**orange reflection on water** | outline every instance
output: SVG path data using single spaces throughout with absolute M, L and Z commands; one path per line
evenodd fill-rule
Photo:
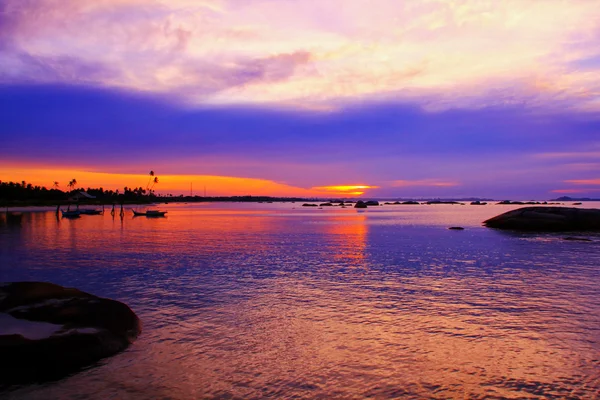
M 349 215 L 330 217 L 327 220 L 325 232 L 328 235 L 335 235 L 340 243 L 333 255 L 338 260 L 352 260 L 355 264 L 365 259 L 365 254 L 367 235 L 368 231 L 367 218 L 366 214 L 355 214 Z

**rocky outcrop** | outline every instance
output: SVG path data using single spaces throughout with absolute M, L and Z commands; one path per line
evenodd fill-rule
M 67 288 L 44 282 L 15 282 L 0 285 L 0 385 L 36 382 L 61 378 L 79 369 L 125 349 L 141 333 L 141 324 L 135 313 L 126 305 L 118 301 L 102 298 L 71 288 Z
M 379 206 L 379 202 L 377 201 L 371 200 L 364 203 L 368 206 Z
M 600 209 L 588 209 L 565 207 L 540 206 L 538 207 L 526 207 L 504 213 L 483 222 L 485 226 L 493 228 L 522 231 L 600 231 Z
M 358 208 L 360 209 L 369 207 L 367 205 L 367 204 L 362 201 L 357 201 L 357 202 L 354 206 L 354 208 Z

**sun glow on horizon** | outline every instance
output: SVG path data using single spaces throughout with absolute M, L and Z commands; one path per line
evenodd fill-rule
M 181 195 L 216 196 L 270 196 L 293 197 L 352 197 L 364 194 L 364 189 L 377 188 L 377 186 L 361 185 L 349 185 L 314 187 L 307 189 L 265 179 L 238 177 L 206 175 L 163 175 L 157 170 L 155 174 L 159 182 L 152 187 L 157 194 L 177 196 Z M 34 185 L 51 188 L 56 181 L 60 190 L 67 190 L 67 182 L 77 179 L 79 189 L 94 188 L 102 188 L 106 190 L 121 190 L 125 187 L 134 188 L 141 187 L 146 189 L 150 178 L 149 174 L 93 172 L 77 169 L 52 169 L 36 167 L 3 167 L 0 180 L 18 182 L 25 181 Z

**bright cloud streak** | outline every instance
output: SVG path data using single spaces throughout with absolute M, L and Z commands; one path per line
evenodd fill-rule
M 565 182 L 579 185 L 600 185 L 600 179 L 580 179 L 578 180 L 568 180 Z
M 194 195 L 203 195 L 206 188 L 207 196 L 272 196 L 295 197 L 351 197 L 361 195 L 364 191 L 357 192 L 352 190 L 350 186 L 337 186 L 307 189 L 263 179 L 202 175 L 161 175 L 159 170 L 155 172 L 160 182 L 153 188 L 157 193 L 178 195 L 183 194 L 188 195 L 192 189 Z M 91 187 L 96 188 L 101 187 L 106 190 L 121 190 L 126 186 L 130 188 L 141 187 L 145 189 L 148 182 L 148 175 L 140 174 L 127 174 L 92 172 L 74 169 L 25 168 L 21 167 L 16 168 L 4 165 L 2 169 L 2 180 L 19 182 L 26 176 L 28 183 L 51 188 L 54 182 L 58 180 L 60 189 L 65 190 L 67 182 L 74 178 L 78 181 L 78 187 L 83 188 Z M 357 186 L 354 188 L 373 188 L 370 186 Z
M 600 26 L 600 9 L 594 1 L 455 1 L 432 0 L 415 2 L 346 0 L 319 1 L 223 0 L 208 1 L 172 0 L 143 1 L 139 0 L 40 0 L 34 1 L 6 0 L 0 19 L 0 82 L 54 82 L 125 88 L 138 91 L 168 93 L 193 104 L 263 103 L 300 104 L 311 109 L 328 109 L 332 104 L 359 99 L 406 99 L 432 110 L 454 107 L 479 107 L 510 104 L 572 106 L 587 110 L 598 110 L 600 92 L 599 63 L 589 62 L 600 56 L 596 42 Z

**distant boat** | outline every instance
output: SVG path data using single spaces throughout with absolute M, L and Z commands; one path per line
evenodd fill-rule
M 148 210 L 144 212 L 140 212 L 133 210 L 132 211 L 134 215 L 134 216 L 138 216 L 155 217 L 164 217 L 167 212 L 168 211 Z
M 62 216 L 64 218 L 72 218 L 70 219 L 76 218 L 80 218 L 81 212 L 78 210 L 71 211 L 67 210 L 68 211 L 61 210 Z
M 82 209 L 78 211 L 81 213 L 79 214 L 88 215 L 99 215 L 103 214 L 103 212 L 102 210 L 88 209 Z

